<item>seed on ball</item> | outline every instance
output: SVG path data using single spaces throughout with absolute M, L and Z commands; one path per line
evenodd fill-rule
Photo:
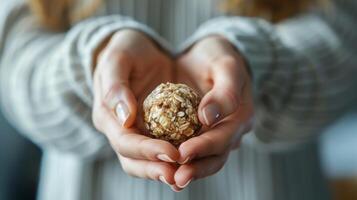
M 166 140 L 177 147 L 186 140 L 198 135 L 202 125 L 198 119 L 198 107 L 201 99 L 195 91 L 185 84 L 162 83 L 153 90 L 144 101 L 143 105 L 145 126 L 154 138 Z

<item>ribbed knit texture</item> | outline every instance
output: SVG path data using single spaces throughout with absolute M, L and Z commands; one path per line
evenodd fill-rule
M 265 21 L 252 18 L 230 17 L 219 17 L 219 2 L 212 0 L 108 0 L 95 16 L 79 23 L 66 33 L 53 33 L 43 30 L 30 15 L 27 7 L 22 0 L 5 0 L 0 2 L 0 98 L 2 109 L 10 121 L 25 135 L 43 148 L 45 152 L 43 162 L 39 198 L 45 200 L 115 200 L 119 199 L 132 200 L 140 199 L 157 200 L 190 199 L 195 200 L 228 199 L 253 200 L 317 200 L 329 199 L 326 184 L 320 170 L 314 138 L 326 124 L 331 122 L 355 103 L 355 76 L 357 34 L 354 30 L 357 6 L 355 0 L 343 1 L 335 7 L 334 15 L 326 16 L 322 13 L 305 15 L 274 26 Z M 92 91 L 91 68 L 94 49 L 110 34 L 123 28 L 133 28 L 143 31 L 172 53 L 179 53 L 199 39 L 211 34 L 220 34 L 230 40 L 244 56 L 253 72 L 256 115 L 256 125 L 254 131 L 246 136 L 239 150 L 232 152 L 224 168 L 216 175 L 194 182 L 181 193 L 174 193 L 164 184 L 130 177 L 124 173 L 104 136 L 96 131 L 91 122 Z M 264 144 L 260 141 L 275 143 L 283 141 L 288 143 L 281 145 Z M 308 143 L 298 145 L 301 140 Z

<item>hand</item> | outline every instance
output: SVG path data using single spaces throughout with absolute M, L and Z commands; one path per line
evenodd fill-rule
M 230 150 L 238 146 L 242 135 L 250 130 L 252 122 L 253 111 L 251 91 L 251 79 L 243 59 L 228 41 L 218 36 L 210 36 L 197 43 L 177 60 L 177 68 L 178 82 L 183 82 L 193 87 L 203 95 L 198 112 L 200 121 L 206 126 L 200 136 L 191 139 L 181 144 L 179 150 L 181 156 L 179 161 L 184 164 L 179 167 L 175 174 L 176 190 L 184 188 L 191 180 L 205 177 L 214 174 L 222 168 L 229 154 Z
M 171 81 L 173 68 L 171 58 L 157 47 L 148 37 L 141 33 L 136 31 L 127 29 L 128 30 L 122 30 L 114 34 L 99 52 L 96 68 L 94 70 L 94 90 L 93 121 L 96 128 L 105 134 L 118 156 L 124 171 L 133 176 L 163 181 L 171 185 L 174 184 L 174 173 L 177 168 L 167 162 L 175 162 L 179 157 L 178 150 L 172 145 L 165 141 L 153 139 L 145 135 L 142 120 L 141 106 L 144 99 L 159 83 Z

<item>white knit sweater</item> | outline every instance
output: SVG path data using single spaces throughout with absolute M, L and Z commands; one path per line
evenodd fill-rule
M 356 102 L 355 85 L 357 34 L 355 30 L 357 3 L 353 0 L 338 1 L 330 15 L 319 12 L 304 15 L 274 26 L 263 20 L 249 18 L 224 16 L 217 10 L 219 1 L 211 0 L 108 0 L 95 16 L 73 26 L 68 32 L 54 33 L 43 30 L 33 18 L 23 0 L 2 0 L 0 4 L 0 97 L 2 109 L 10 121 L 24 134 L 44 149 L 39 199 L 48 200 L 115 200 L 119 199 L 132 200 L 136 199 L 161 200 L 186 199 L 199 200 L 217 199 L 252 200 L 328 199 L 329 195 L 320 171 L 314 138 L 321 130 Z M 253 72 L 256 121 L 254 132 L 246 136 L 240 149 L 231 153 L 230 157 L 224 168 L 216 175 L 195 182 L 180 193 L 174 193 L 164 184 L 130 177 L 123 172 L 106 139 L 95 130 L 91 122 L 92 84 L 90 67 L 94 50 L 103 39 L 122 28 L 133 28 L 143 31 L 174 54 L 178 54 L 199 39 L 210 34 L 220 34 L 230 40 L 244 56 Z M 308 143 L 295 145 L 302 141 Z

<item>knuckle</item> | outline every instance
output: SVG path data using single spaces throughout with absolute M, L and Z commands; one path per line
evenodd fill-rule
M 114 112 L 115 108 L 117 105 L 118 101 L 115 95 L 115 94 L 119 93 L 116 91 L 119 91 L 118 87 L 116 85 L 112 85 L 104 94 L 105 94 L 103 98 L 99 100 L 98 105 L 98 109 L 103 115 L 107 115 L 113 114 L 110 112 Z
M 100 112 L 104 112 L 105 111 L 107 107 L 107 103 L 106 100 L 102 99 L 101 99 L 99 103 L 99 110 Z
M 138 145 L 140 148 L 139 147 L 139 152 L 143 157 L 147 158 L 152 159 L 150 155 L 150 151 L 147 150 L 151 149 L 152 150 L 153 148 L 151 144 L 150 146 L 149 140 L 151 139 L 144 139 L 140 140 L 140 141 Z M 150 148 L 147 148 L 148 147 Z
M 237 90 L 232 87 L 221 87 L 218 92 L 220 96 L 224 96 L 225 97 L 224 101 L 226 104 L 231 106 L 227 107 L 227 110 L 232 111 L 236 109 L 238 107 L 240 99 L 240 96 Z
M 188 141 L 185 142 L 181 144 L 179 148 L 183 150 L 185 150 L 183 151 L 188 153 L 186 154 L 192 154 L 197 151 L 198 145 L 196 144 L 200 144 L 197 142 L 199 141 L 199 137 L 202 137 L 201 136 L 193 138 Z
M 230 87 L 226 87 L 228 88 L 222 88 L 222 91 L 229 99 L 230 100 L 234 102 L 237 102 L 239 98 L 239 96 L 236 90 Z

